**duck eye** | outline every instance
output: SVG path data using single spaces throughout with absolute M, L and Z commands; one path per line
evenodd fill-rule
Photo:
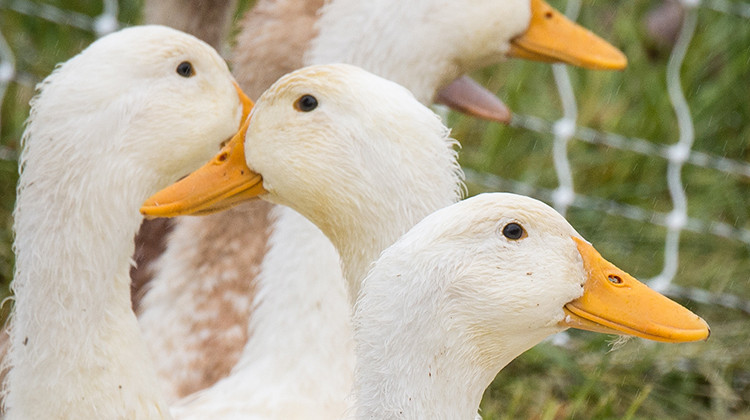
M 313 110 L 317 107 L 318 103 L 317 99 L 313 95 L 305 94 L 298 99 L 294 104 L 295 109 L 304 112 L 309 112 Z
M 520 239 L 525 236 L 525 232 L 522 226 L 517 223 L 509 223 L 503 227 L 502 232 L 505 237 L 512 240 L 516 240 Z
M 176 71 L 180 76 L 188 78 L 194 75 L 194 73 L 192 65 L 189 61 L 183 61 L 177 66 Z

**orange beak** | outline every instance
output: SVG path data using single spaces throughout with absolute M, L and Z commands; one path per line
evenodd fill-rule
M 203 215 L 212 213 L 232 207 L 244 201 L 258 197 L 266 192 L 262 184 L 262 177 L 248 167 L 245 161 L 244 144 L 244 138 L 251 119 L 246 119 L 239 132 L 232 138 L 212 160 L 191 174 L 174 184 L 158 192 L 144 202 L 140 210 L 145 217 L 173 217 L 183 215 Z
M 627 65 L 627 59 L 621 51 L 591 32 L 571 21 L 542 0 L 531 0 L 531 19 L 526 31 L 511 41 L 511 47 L 507 56 L 545 62 L 560 62 L 591 69 L 624 69 Z M 439 91 L 435 98 L 436 102 L 446 105 L 456 111 L 479 118 L 508 124 L 513 116 L 507 106 L 493 94 L 466 76 L 457 79 Z
M 511 41 L 511 47 L 508 56 L 546 62 L 561 62 L 591 69 L 611 69 L 620 70 L 625 68 L 628 61 L 622 52 L 601 38 L 570 20 L 542 0 L 531 0 L 531 19 L 527 31 Z
M 580 239 L 574 237 L 588 276 L 582 296 L 564 306 L 564 310 L 567 316 L 560 325 L 603 333 L 631 335 L 652 340 L 667 342 L 688 342 L 708 339 L 710 329 L 704 320 L 679 304 L 656 292 L 604 259 L 591 245 Z

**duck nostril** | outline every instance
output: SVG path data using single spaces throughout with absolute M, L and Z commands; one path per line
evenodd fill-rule
M 228 154 L 226 153 L 221 153 L 217 158 L 217 159 L 219 162 L 223 162 L 227 160 Z
M 623 281 L 619 276 L 613 275 L 608 276 L 608 278 L 609 281 L 614 284 L 622 284 L 623 282 Z
M 551 19 L 553 17 L 553 13 L 550 11 L 549 11 L 545 13 L 545 18 L 547 19 Z

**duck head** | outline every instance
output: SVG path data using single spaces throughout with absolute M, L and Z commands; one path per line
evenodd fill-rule
M 411 234 L 418 238 L 385 253 L 386 258 L 408 258 L 395 256 L 399 253 L 413 256 L 415 266 L 431 266 L 434 273 L 451 273 L 445 276 L 447 283 L 437 288 L 445 291 L 452 318 L 478 340 L 487 340 L 478 347 L 492 348 L 494 342 L 504 342 L 523 336 L 533 340 L 521 346 L 524 350 L 550 334 L 569 327 L 611 334 L 628 335 L 664 342 L 689 342 L 709 338 L 709 328 L 705 321 L 687 309 L 646 286 L 602 257 L 560 214 L 542 202 L 528 197 L 505 193 L 488 193 L 474 197 L 430 215 L 400 241 L 407 241 Z M 421 262 L 420 256 L 442 256 L 429 262 Z
M 252 107 L 252 103 L 237 86 L 224 61 L 214 49 L 192 36 L 163 26 L 143 26 L 124 29 L 100 39 L 80 54 L 59 67 L 40 86 L 40 94 L 33 101 L 29 127 L 25 135 L 27 146 L 25 154 L 42 152 L 38 137 L 51 137 L 59 140 L 44 144 L 44 153 L 52 155 L 57 148 L 59 153 L 80 154 L 80 164 L 92 165 L 98 162 L 126 162 L 138 171 L 152 173 L 165 185 L 195 168 L 215 153 L 232 135 Z M 107 159 L 96 159 L 98 153 L 107 154 Z M 72 136 L 76 141 L 59 141 Z

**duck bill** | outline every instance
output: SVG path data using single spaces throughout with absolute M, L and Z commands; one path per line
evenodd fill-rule
M 512 116 L 510 109 L 497 97 L 468 76 L 461 76 L 439 91 L 436 97 L 435 102 L 445 105 L 456 111 L 482 119 L 499 122 L 505 124 L 509 124 L 511 120 Z
M 531 0 L 531 19 L 527 31 L 511 41 L 511 48 L 508 55 L 513 57 L 545 62 L 560 62 L 591 69 L 621 70 L 627 66 L 627 59 L 621 51 L 591 32 L 571 21 L 542 0 Z
M 687 342 L 707 339 L 710 333 L 707 323 L 701 318 L 679 304 L 656 292 L 604 259 L 591 245 L 580 239 L 574 237 L 588 277 L 584 286 L 583 296 L 563 306 L 566 316 L 560 325 L 603 333 L 631 335 L 656 341 L 671 342 Z
M 254 105 L 253 101 L 245 94 L 236 82 L 232 82 L 237 92 L 240 102 L 242 108 L 242 112 L 240 121 L 239 125 L 240 129 L 242 127 Z
M 202 167 L 176 183 L 158 192 L 144 202 L 140 210 L 145 217 L 172 217 L 184 215 L 203 215 L 212 213 L 232 207 L 244 201 L 256 198 L 265 193 L 261 176 L 249 168 L 245 162 L 244 139 L 250 120 L 248 118 L 244 123 L 237 134 L 223 147 L 219 154 Z

